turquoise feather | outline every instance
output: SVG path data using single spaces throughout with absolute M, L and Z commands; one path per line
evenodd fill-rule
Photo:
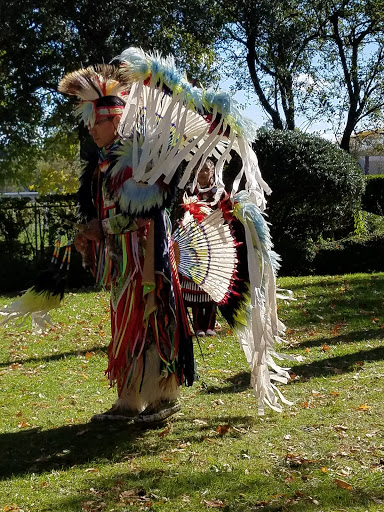
M 162 206 L 167 197 L 167 191 L 161 188 L 157 183 L 150 185 L 135 182 L 133 178 L 126 180 L 122 186 L 119 193 L 119 204 L 122 210 L 132 215 L 142 215 L 154 208 L 158 208 Z

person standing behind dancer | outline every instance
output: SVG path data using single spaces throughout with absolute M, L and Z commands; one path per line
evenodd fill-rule
M 197 336 L 213 336 L 216 334 L 215 330 L 217 309 L 217 305 L 206 292 L 205 292 L 196 284 L 192 281 L 184 277 L 181 282 L 184 301 L 186 307 L 190 307 L 192 311 L 193 328 Z M 214 163 L 211 159 L 207 158 L 198 175 L 197 180 L 197 184 L 194 190 L 191 190 L 191 194 L 197 197 L 199 201 L 207 202 L 208 204 L 213 202 L 217 191 L 214 178 L 215 167 Z

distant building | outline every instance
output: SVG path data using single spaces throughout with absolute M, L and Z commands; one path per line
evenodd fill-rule
M 380 129 L 375 130 L 368 130 L 357 133 L 351 137 L 350 146 L 352 156 L 353 155 L 357 158 L 360 166 L 365 175 L 380 174 L 384 174 L 384 131 Z
M 365 175 L 374 174 L 384 174 L 384 155 L 375 156 L 367 155 L 365 156 L 361 156 L 358 161 Z

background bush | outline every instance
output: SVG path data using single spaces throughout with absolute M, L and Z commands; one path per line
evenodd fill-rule
M 25 290 L 32 285 L 37 274 L 49 266 L 57 237 L 60 232 L 63 236 L 63 243 L 66 243 L 67 237 L 73 235 L 72 223 L 76 221 L 76 197 L 72 195 L 56 196 L 51 195 L 40 197 L 34 203 L 25 198 L 0 199 L 0 292 L 17 292 Z M 68 274 L 68 288 L 79 288 L 83 286 L 92 286 L 94 281 L 90 273 L 86 272 L 82 267 L 80 255 L 73 249 L 70 270 Z M 62 247 L 59 257 L 61 259 L 65 250 Z
M 384 175 L 369 175 L 365 176 L 366 182 L 366 187 L 365 192 L 362 198 L 362 209 L 369 212 L 373 213 L 377 215 L 383 215 L 384 211 Z
M 319 245 L 313 265 L 314 273 L 320 275 L 332 275 L 352 273 L 377 272 L 384 272 L 384 237 L 379 234 L 372 234 L 364 237 L 351 237 L 341 241 L 323 242 Z
M 258 157 L 262 175 L 273 191 L 268 200 L 267 214 L 271 223 L 271 231 L 276 251 L 282 256 L 281 275 L 303 275 L 314 270 L 313 263 L 317 250 L 317 243 L 320 238 L 342 238 L 354 230 L 354 214 L 360 210 L 361 199 L 365 186 L 364 177 L 358 164 L 354 158 L 330 142 L 315 135 L 311 135 L 296 131 L 265 130 L 260 129 L 254 147 Z

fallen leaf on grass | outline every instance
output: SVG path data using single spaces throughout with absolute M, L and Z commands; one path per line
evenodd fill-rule
M 357 406 L 356 410 L 366 411 L 368 411 L 372 408 L 369 406 L 365 403 L 364 403 L 362 404 L 358 407 Z
M 143 489 L 134 489 L 132 490 L 124 491 L 119 495 L 120 501 L 125 503 L 132 504 L 136 502 L 145 504 L 145 507 L 148 508 L 152 507 L 152 503 L 150 498 L 146 496 L 145 490 Z
M 24 421 L 23 421 L 17 425 L 19 429 L 20 428 L 24 428 L 32 426 L 28 423 Z
M 340 393 L 335 391 L 334 391 L 330 392 L 331 397 L 332 396 L 336 396 L 335 397 L 340 395 Z
M 214 508 L 225 508 L 225 506 L 223 502 L 219 500 L 204 500 L 203 502 L 207 507 Z
M 331 351 L 331 347 L 327 346 L 329 345 L 323 344 L 322 346 L 322 350 L 325 352 L 329 352 Z
M 229 432 L 230 428 L 230 426 L 228 425 L 219 425 L 216 430 L 217 433 L 221 436 L 222 436 Z
M 86 361 L 87 360 L 91 359 L 94 355 L 94 352 L 86 352 L 85 357 Z
M 306 458 L 296 454 L 290 453 L 288 453 L 285 458 L 286 462 L 291 466 L 300 466 L 304 464 L 312 463 L 316 463 L 320 461 L 316 459 L 306 459 Z
M 347 482 L 344 481 L 340 479 L 337 478 L 333 480 L 337 485 L 339 487 L 348 490 L 352 490 L 352 485 Z
M 133 489 L 131 490 L 123 491 L 120 495 L 120 499 L 130 498 L 134 497 L 138 497 L 138 493 L 143 491 L 141 491 L 137 489 Z
M 100 470 L 96 468 L 88 468 L 84 470 L 86 471 L 84 472 L 97 472 Z
M 103 502 L 92 501 L 82 502 L 82 510 L 85 512 L 102 512 L 105 508 L 106 504 Z
M 158 437 L 162 438 L 166 436 L 168 433 L 169 435 L 170 429 L 171 431 L 171 426 L 166 427 L 163 431 L 162 431 L 158 433 Z
M 13 505 L 5 505 L 2 510 L 2 511 L 7 512 L 15 512 L 20 511 L 20 508 L 15 504 L 11 504 Z
M 205 421 L 204 420 L 194 419 L 193 422 L 194 424 L 204 426 L 209 424 Z

